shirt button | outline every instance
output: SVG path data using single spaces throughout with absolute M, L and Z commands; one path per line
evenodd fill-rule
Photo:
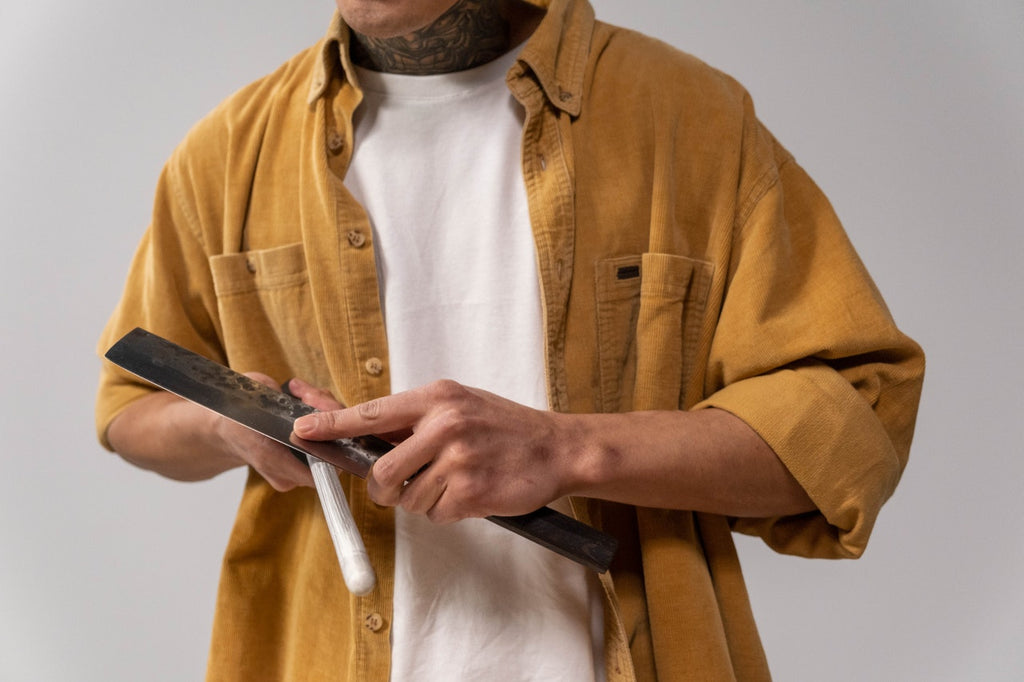
M 347 239 L 351 246 L 356 248 L 360 248 L 366 244 L 366 238 L 364 233 L 358 230 L 351 230 L 347 232 Z
M 370 631 L 375 633 L 380 631 L 383 627 L 384 623 L 383 617 L 378 612 L 374 612 L 367 615 L 364 620 L 365 627 Z
M 372 357 L 367 360 L 364 365 L 366 372 L 373 376 L 379 376 L 383 371 L 383 363 L 381 359 L 376 357 Z
M 332 130 L 329 134 L 327 140 L 328 149 L 335 154 L 339 153 L 345 147 L 345 141 L 343 136 L 335 130 Z

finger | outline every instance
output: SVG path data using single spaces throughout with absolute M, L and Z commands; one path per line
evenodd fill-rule
M 310 487 L 314 485 L 310 470 L 294 456 L 289 448 L 277 442 L 230 422 L 233 434 L 229 438 L 240 459 L 248 464 L 260 474 L 276 491 L 285 492 L 300 486 Z
M 314 482 L 310 470 L 296 459 L 289 449 L 276 443 L 272 443 L 269 447 L 272 451 L 262 454 L 257 461 L 252 462 L 253 466 L 268 483 L 276 490 L 280 492 L 286 492 L 297 487 L 314 487 Z
M 344 407 L 329 391 L 312 385 L 299 378 L 293 378 L 287 383 L 288 389 L 293 396 L 301 400 L 305 403 L 321 411 L 332 411 L 340 409 Z
M 422 464 L 417 465 L 418 460 L 414 459 L 409 455 L 416 455 L 421 451 L 404 452 L 405 445 L 414 439 L 409 439 L 377 460 L 373 465 L 367 477 L 367 490 L 370 497 L 376 504 L 384 506 L 398 506 L 404 489 L 408 484 L 409 480 L 415 478 L 418 472 L 429 467 L 430 460 L 429 455 L 425 455 L 426 461 Z
M 350 408 L 305 416 L 297 420 L 294 427 L 296 435 L 309 440 L 326 440 L 370 434 L 401 432 L 414 428 L 430 412 L 465 400 L 469 394 L 469 390 L 452 381 L 440 381 L 426 386 L 369 401 Z
M 246 372 L 245 376 L 255 380 L 269 387 L 276 389 L 278 388 L 277 382 L 270 376 L 260 372 Z
M 429 509 L 447 486 L 451 469 L 451 462 L 443 460 L 443 453 L 452 447 L 449 438 L 451 434 L 443 418 L 424 422 L 421 428 L 382 457 L 374 464 L 368 477 L 368 491 L 372 499 L 378 504 L 389 506 L 405 505 L 406 488 L 412 487 L 408 501 L 421 513 Z M 420 489 L 422 477 L 425 481 Z M 431 490 L 439 491 L 432 495 Z
M 404 487 L 428 471 L 433 476 L 447 477 L 447 466 L 437 467 L 437 459 L 450 443 L 445 439 L 448 434 L 441 420 L 431 420 L 422 424 L 419 430 L 393 447 L 393 449 L 375 463 L 371 472 L 372 487 L 370 488 L 371 498 L 379 505 L 396 506 Z M 374 498 L 375 493 L 380 497 Z
M 398 505 L 410 513 L 426 515 L 437 506 L 447 487 L 447 478 L 442 474 L 434 471 L 434 467 L 429 466 L 414 477 L 412 481 L 403 487 L 399 493 Z

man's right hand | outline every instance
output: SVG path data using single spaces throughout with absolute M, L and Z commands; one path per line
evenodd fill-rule
M 113 420 L 108 429 L 108 440 L 115 451 L 129 462 L 173 479 L 187 481 L 205 480 L 225 471 L 243 465 L 252 466 L 274 489 L 284 492 L 299 486 L 314 486 L 309 469 L 293 455 L 287 447 L 206 409 L 167 392 L 159 392 L 133 402 Z M 277 385 L 269 376 L 249 372 L 250 377 L 277 389 Z

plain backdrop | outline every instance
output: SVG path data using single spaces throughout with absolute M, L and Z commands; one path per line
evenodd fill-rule
M 657 36 L 734 75 L 750 89 L 761 117 L 827 192 L 900 323 L 928 352 L 929 367 L 915 445 L 902 485 L 884 510 L 865 557 L 857 562 L 810 561 L 775 555 L 754 539 L 737 539 L 774 676 L 782 681 L 941 680 L 1024 680 L 1024 542 L 1021 531 L 1024 458 L 1022 342 L 1024 146 L 1024 5 L 1019 0 L 892 2 L 598 0 L 598 17 Z M 203 676 L 220 558 L 241 491 L 240 470 L 200 484 L 175 484 L 129 466 L 95 444 L 92 420 L 97 335 L 119 295 L 129 259 L 148 220 L 157 175 L 167 156 L 193 123 L 229 93 L 265 73 L 324 34 L 333 6 L 328 0 L 179 3 L 102 0 L 28 3 L 0 1 L 0 323 L 3 328 L 0 503 L 0 681 L 182 681 Z

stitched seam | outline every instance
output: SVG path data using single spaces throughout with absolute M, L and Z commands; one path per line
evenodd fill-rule
M 209 256 L 207 245 L 200 230 L 198 216 L 186 200 L 181 186 L 177 179 L 178 174 L 176 164 L 167 178 L 170 185 L 172 193 L 180 210 L 184 216 L 187 230 L 195 241 L 201 245 L 203 252 Z M 179 154 L 175 153 L 175 162 Z
M 736 219 L 735 226 L 741 230 L 746 223 L 755 208 L 770 190 L 779 183 L 780 179 L 778 169 L 773 167 L 764 173 L 754 184 L 745 198 L 741 201 L 739 210 Z

